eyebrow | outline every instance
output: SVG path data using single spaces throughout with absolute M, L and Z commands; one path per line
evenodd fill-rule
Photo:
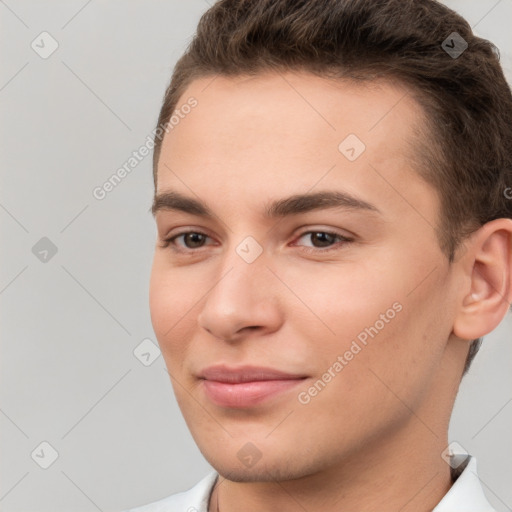
M 359 211 L 383 214 L 375 205 L 342 191 L 322 191 L 313 193 L 297 194 L 289 197 L 276 200 L 267 205 L 264 212 L 266 218 L 280 218 L 299 214 L 321 209 L 338 209 L 352 211 Z M 172 211 L 178 211 L 207 218 L 212 218 L 216 217 L 208 206 L 201 201 L 174 191 L 167 191 L 155 196 L 153 202 L 151 210 L 153 217 L 159 210 Z

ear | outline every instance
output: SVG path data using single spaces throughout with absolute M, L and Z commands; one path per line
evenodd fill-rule
M 494 330 L 500 323 L 509 309 L 512 301 L 512 219 L 501 218 L 486 223 L 476 232 L 469 239 L 465 254 L 460 262 L 464 273 L 464 279 L 468 284 L 464 289 L 454 322 L 453 333 L 461 339 L 472 340 L 483 336 Z

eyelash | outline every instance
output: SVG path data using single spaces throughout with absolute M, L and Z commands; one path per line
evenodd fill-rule
M 333 231 L 323 230 L 312 230 L 304 232 L 297 237 L 299 239 L 306 235 L 320 233 L 338 238 L 342 242 L 334 243 L 332 246 L 325 248 L 307 247 L 301 246 L 301 250 L 307 253 L 326 253 L 334 250 L 338 250 L 344 245 L 353 241 L 353 240 Z M 171 251 L 178 253 L 192 253 L 197 252 L 204 247 L 201 247 L 196 249 L 182 248 L 180 249 L 176 248 L 175 240 L 180 237 L 189 234 L 198 234 L 210 238 L 206 234 L 200 231 L 188 230 L 176 234 L 171 237 L 167 238 L 162 241 L 161 248 L 167 248 L 172 245 Z

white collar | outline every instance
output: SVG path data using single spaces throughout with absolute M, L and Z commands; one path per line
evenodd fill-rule
M 477 472 L 476 458 L 470 456 L 465 468 L 438 505 L 431 512 L 496 512 L 488 502 L 484 494 Z M 208 512 L 208 504 L 210 496 L 219 474 L 215 471 L 208 474 L 193 487 L 187 491 L 179 493 L 141 507 L 124 511 L 125 512 L 183 512 L 187 511 L 200 512 Z
M 467 464 L 465 468 L 438 505 L 434 508 L 432 512 L 496 512 L 489 503 L 486 498 L 479 478 L 477 472 L 477 462 L 475 457 L 469 456 Z

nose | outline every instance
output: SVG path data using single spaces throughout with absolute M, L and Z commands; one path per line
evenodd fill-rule
M 215 278 L 213 284 L 204 301 L 203 306 L 198 316 L 198 324 L 213 336 L 226 341 L 235 341 L 245 336 L 252 331 L 258 331 L 262 334 L 273 332 L 279 329 L 282 322 L 281 304 L 279 300 L 280 282 L 267 266 L 267 259 L 264 252 L 255 261 L 248 263 L 241 258 L 233 249 L 216 271 Z

